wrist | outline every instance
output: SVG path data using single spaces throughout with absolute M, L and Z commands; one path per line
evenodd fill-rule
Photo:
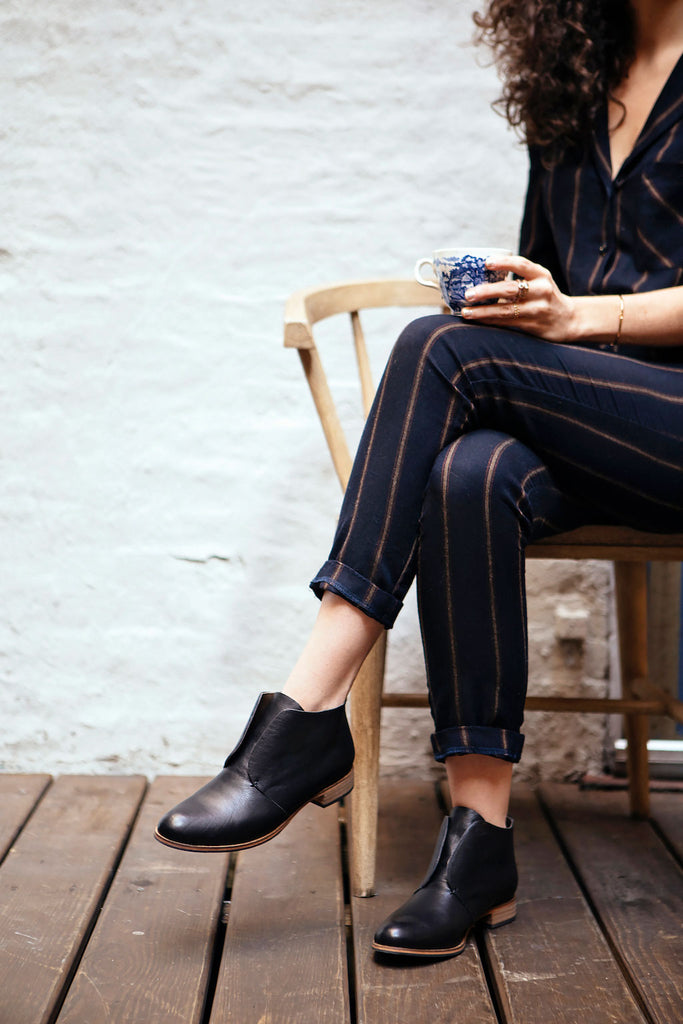
M 621 340 L 623 321 L 623 298 L 619 295 L 605 295 L 603 296 L 581 296 L 572 298 L 572 311 L 570 316 L 569 331 L 571 341 L 597 344 L 614 343 Z

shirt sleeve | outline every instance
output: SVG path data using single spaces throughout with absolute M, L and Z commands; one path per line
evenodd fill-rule
M 538 147 L 530 147 L 529 153 L 530 161 L 528 184 L 526 199 L 520 232 L 519 248 L 520 254 L 549 270 L 557 284 L 562 290 L 566 290 L 566 276 L 558 255 L 551 224 L 548 214 L 544 184 L 548 172 L 542 163 L 541 152 Z

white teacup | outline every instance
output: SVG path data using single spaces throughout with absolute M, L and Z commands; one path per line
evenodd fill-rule
M 425 286 L 440 289 L 445 302 L 455 314 L 459 314 L 463 306 L 472 304 L 465 301 L 465 293 L 469 288 L 480 284 L 504 280 L 508 276 L 506 272 L 489 270 L 486 266 L 486 260 L 491 257 L 512 256 L 512 250 L 489 247 L 461 247 L 457 248 L 435 250 L 431 257 L 424 257 L 418 260 L 415 266 L 415 276 L 417 281 Z M 422 267 L 431 266 L 432 276 L 428 278 L 422 276 Z

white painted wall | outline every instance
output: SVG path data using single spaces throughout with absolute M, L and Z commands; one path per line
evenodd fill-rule
M 258 691 L 279 688 L 317 608 L 306 584 L 327 553 L 339 495 L 296 355 L 280 346 L 283 300 L 298 286 L 350 277 L 410 273 L 416 257 L 461 240 L 516 244 L 527 157 L 489 105 L 497 90 L 495 72 L 479 63 L 471 44 L 471 2 L 324 0 L 155 0 L 6 0 L 0 9 L 3 185 L 0 248 L 2 433 L 0 665 L 2 692 L 1 768 L 28 771 L 212 771 L 236 739 Z M 387 722 L 387 769 L 428 771 L 426 715 Z M 397 630 L 391 685 L 411 687 L 421 670 L 413 610 Z M 401 322 L 383 327 L 373 355 L 379 367 Z M 554 622 L 556 599 L 541 598 L 541 614 Z M 606 627 L 598 614 L 596 630 L 604 642 Z M 599 756 L 599 737 L 588 756 Z

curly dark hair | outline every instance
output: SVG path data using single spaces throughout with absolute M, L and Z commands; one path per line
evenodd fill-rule
M 628 71 L 635 52 L 635 15 L 629 0 L 489 0 L 483 12 L 472 15 L 477 28 L 476 40 L 490 46 L 503 83 L 503 94 L 493 105 L 520 133 L 527 143 L 544 147 L 546 161 L 554 162 L 570 147 L 581 146 L 592 126 L 599 110 Z

